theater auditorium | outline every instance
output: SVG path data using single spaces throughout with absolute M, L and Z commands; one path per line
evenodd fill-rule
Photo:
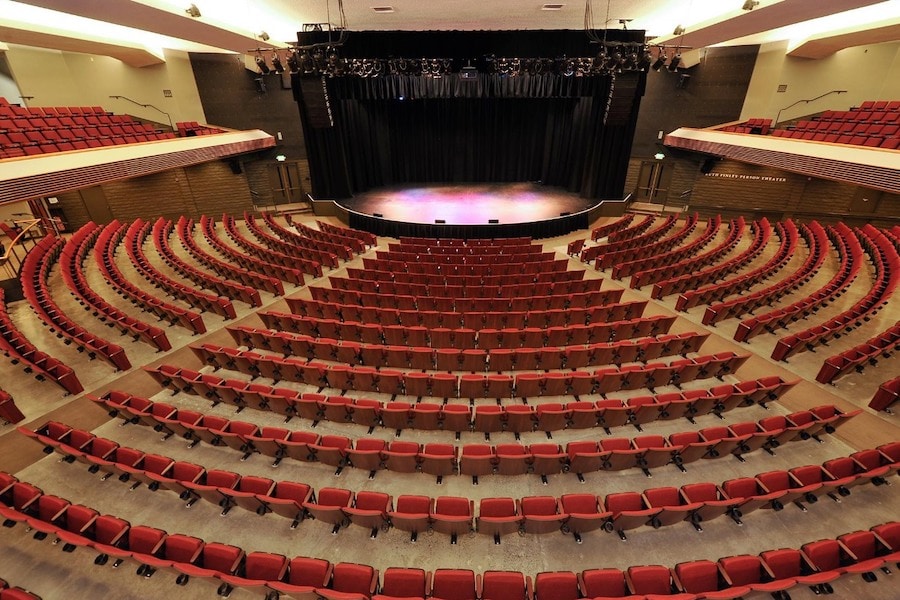
M 577 2 L 362 0 L 118 0 L 114 2 L 0 1 L 0 594 L 0 600 L 88 598 L 370 600 L 503 600 L 811 598 L 897 599 L 900 586 L 900 355 L 900 0 L 586 0 Z

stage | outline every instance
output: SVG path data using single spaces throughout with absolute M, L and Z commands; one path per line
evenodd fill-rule
M 588 227 L 589 223 L 600 214 L 602 204 L 584 199 L 560 189 L 531 183 L 481 184 L 388 188 L 377 189 L 350 199 L 334 201 L 340 211 L 345 212 L 349 226 L 377 234 L 395 237 L 404 236 L 476 238 L 512 237 L 529 236 L 533 238 L 553 237 Z

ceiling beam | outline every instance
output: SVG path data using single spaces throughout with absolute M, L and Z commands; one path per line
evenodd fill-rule
M 841 30 L 813 36 L 805 40 L 788 52 L 788 56 L 813 59 L 821 59 L 844 49 L 864 45 L 895 41 L 900 39 L 900 19 L 891 19 L 875 23 L 868 24 L 865 30 Z
M 27 4 L 92 19 L 151 32 L 239 53 L 243 53 L 261 45 L 268 47 L 284 47 L 283 43 L 276 43 L 271 40 L 264 42 L 257 37 L 258 32 L 242 31 L 237 28 L 216 24 L 204 17 L 192 18 L 183 11 L 179 13 L 172 12 L 133 0 L 116 0 L 114 10 L 111 10 L 109 0 L 83 0 L 76 2 L 69 0 L 19 0 Z
M 0 21 L 0 37 L 7 43 L 49 49 L 90 54 L 115 58 L 132 67 L 143 67 L 165 63 L 163 55 L 150 50 L 143 46 L 108 42 L 97 39 L 89 39 L 89 35 L 81 34 L 78 38 L 68 36 L 29 24 L 14 25 Z
M 813 3 L 809 0 L 783 0 L 776 3 L 746 11 L 739 8 L 716 19 L 686 27 L 687 31 L 682 36 L 668 35 L 656 38 L 651 43 L 675 45 L 688 48 L 702 48 L 722 43 L 739 38 L 862 7 L 877 4 L 884 0 L 817 0 Z M 734 0 L 736 6 L 740 3 Z

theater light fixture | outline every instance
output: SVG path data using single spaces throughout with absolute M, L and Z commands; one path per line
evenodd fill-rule
M 270 35 L 265 31 L 261 31 L 258 35 L 259 39 L 263 41 L 267 41 L 270 39 Z
M 660 47 L 658 51 L 658 56 L 652 64 L 650 68 L 658 72 L 665 66 L 666 60 L 666 55 L 664 50 Z
M 279 74 L 284 73 L 285 69 L 277 53 L 273 53 L 272 58 L 272 67 L 275 73 Z
M 255 61 L 260 73 L 264 75 L 269 73 L 271 68 L 266 64 L 265 60 L 262 56 L 258 54 L 255 59 Z
M 288 67 L 291 73 L 295 73 L 299 72 L 300 68 L 300 60 L 296 52 L 292 52 L 287 56 L 287 61 Z
M 681 60 L 681 53 L 676 53 L 671 60 L 667 68 L 671 72 L 676 72 L 680 64 Z
M 759 0 L 745 0 L 742 7 L 743 10 L 748 11 L 752 10 L 760 4 Z
M 679 36 L 684 35 L 686 30 L 681 24 L 677 25 L 673 31 L 673 35 L 675 36 Z
M 188 8 L 185 11 L 186 14 L 193 18 L 197 18 L 201 17 L 201 13 L 198 7 L 194 4 L 190 4 Z

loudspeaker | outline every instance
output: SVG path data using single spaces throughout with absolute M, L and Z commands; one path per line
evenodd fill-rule
M 676 89 L 685 89 L 688 85 L 690 81 L 691 75 L 689 74 L 680 74 L 679 78 L 676 83 Z
M 235 159 L 227 161 L 229 167 L 232 173 L 236 175 L 242 174 L 242 167 L 240 161 Z
M 333 117 L 329 99 L 324 78 L 318 77 L 301 77 L 299 80 L 300 95 L 305 106 L 310 125 L 315 128 L 329 128 L 333 126 Z
M 256 87 L 257 92 L 263 94 L 267 92 L 267 88 L 264 79 L 261 77 L 253 79 Z
M 499 224 L 499 220 L 497 219 L 489 219 L 488 222 L 490 224 Z
M 706 174 L 712 171 L 715 165 L 716 160 L 713 158 L 707 158 L 700 164 L 700 169 L 701 173 Z
M 446 220 L 442 219 L 436 219 L 434 222 L 437 224 L 446 224 Z

